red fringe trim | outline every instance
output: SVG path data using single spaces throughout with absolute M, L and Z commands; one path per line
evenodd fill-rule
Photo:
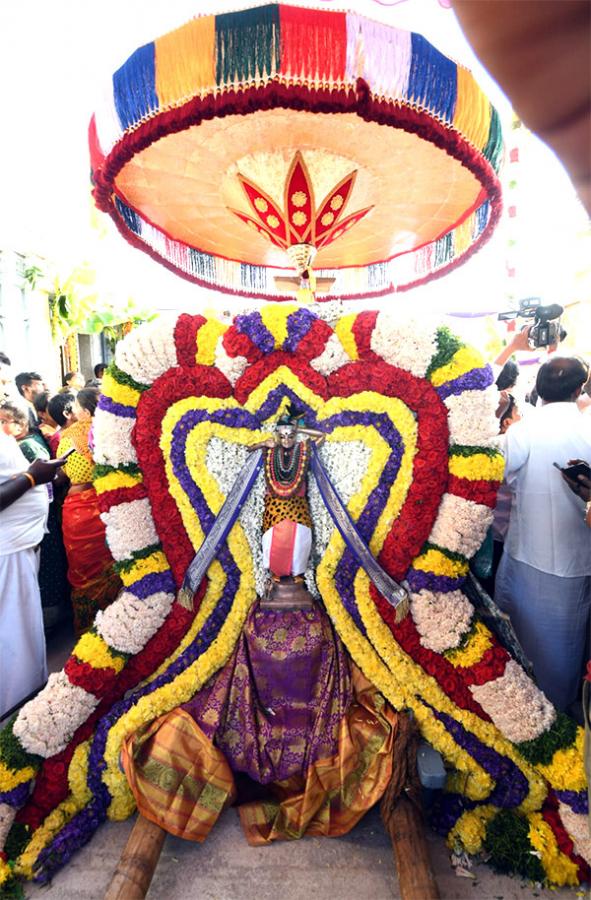
M 111 215 L 119 231 L 131 245 L 145 252 L 154 259 L 191 282 L 229 294 L 241 296 L 252 296 L 252 292 L 234 289 L 213 283 L 185 272 L 161 256 L 128 228 L 116 210 L 113 191 L 116 177 L 123 167 L 133 156 L 168 134 L 180 132 L 205 120 L 233 115 L 247 115 L 257 111 L 275 108 L 302 110 L 320 114 L 357 113 L 362 119 L 413 133 L 437 146 L 471 171 L 483 187 L 491 206 L 489 221 L 482 233 L 468 250 L 448 264 L 416 281 L 398 286 L 392 285 L 380 290 L 342 296 L 343 300 L 383 296 L 393 292 L 409 290 L 442 276 L 463 262 L 484 245 L 493 233 L 502 211 L 501 186 L 498 178 L 489 162 L 459 134 L 425 112 L 401 104 L 372 97 L 365 83 L 360 79 L 356 91 L 349 89 L 310 88 L 298 85 L 284 85 L 276 82 L 235 92 L 193 98 L 183 106 L 163 112 L 123 136 L 106 158 L 103 165 L 94 170 L 95 187 L 93 193 L 97 207 Z M 262 300 L 294 300 L 289 295 L 257 294 Z M 320 301 L 332 300 L 332 295 L 325 295 Z

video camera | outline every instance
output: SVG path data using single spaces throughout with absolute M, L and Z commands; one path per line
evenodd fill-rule
M 498 315 L 498 321 L 509 321 L 517 318 L 534 319 L 534 324 L 529 328 L 528 341 L 531 348 L 544 348 L 558 343 L 564 339 L 567 333 L 561 326 L 560 317 L 564 311 L 563 307 L 558 304 L 552 304 L 545 306 L 541 305 L 539 296 L 520 300 L 519 309 L 500 313 Z

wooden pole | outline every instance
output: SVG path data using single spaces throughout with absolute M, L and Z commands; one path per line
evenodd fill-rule
M 439 894 L 435 878 L 431 866 L 424 833 L 421 803 L 421 787 L 417 766 L 417 753 L 420 736 L 416 723 L 412 715 L 401 712 L 398 716 L 393 745 L 392 776 L 381 802 L 381 816 L 392 843 L 402 900 L 438 900 Z
M 143 900 L 148 890 L 160 856 L 166 833 L 161 827 L 153 823 L 139 814 L 120 859 L 113 877 L 106 892 L 104 900 Z
M 439 893 L 436 881 L 432 870 L 425 838 L 421 812 L 403 793 L 389 814 L 385 824 L 392 842 L 402 900 L 438 900 Z

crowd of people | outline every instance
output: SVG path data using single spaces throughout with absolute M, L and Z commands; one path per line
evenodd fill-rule
M 92 485 L 92 421 L 99 397 L 104 364 L 95 365 L 94 377 L 87 382 L 79 371 L 66 373 L 61 389 L 52 395 L 40 374 L 34 371 L 22 372 L 13 377 L 10 359 L 0 351 L 0 719 L 46 681 L 46 633 L 71 619 L 77 636 L 92 626 L 95 614 L 114 600 L 121 586 L 106 544 L 104 526 L 99 516 L 96 493 Z

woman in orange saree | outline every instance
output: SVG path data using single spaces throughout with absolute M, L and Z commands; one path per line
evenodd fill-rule
M 75 632 L 78 636 L 92 626 L 97 610 L 106 608 L 116 597 L 121 587 L 121 582 L 113 568 L 113 559 L 106 545 L 105 528 L 100 518 L 95 489 L 92 484 L 93 462 L 89 442 L 90 429 L 99 394 L 98 389 L 88 388 L 79 392 L 74 405 L 74 412 L 79 420 L 68 428 L 59 444 L 58 455 L 62 456 L 73 448 L 75 452 L 70 455 L 63 469 L 70 480 L 70 487 L 63 506 L 62 522 L 64 543 L 68 560 L 68 577 L 72 590 L 72 602 Z

